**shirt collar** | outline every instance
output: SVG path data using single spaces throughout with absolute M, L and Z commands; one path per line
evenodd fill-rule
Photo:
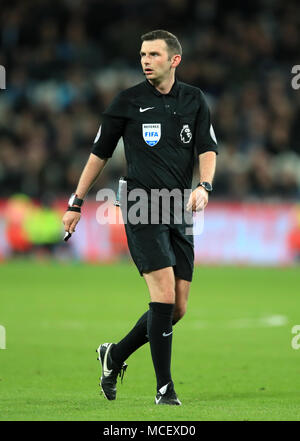
M 167 94 L 163 94 L 156 89 L 146 78 L 145 83 L 146 85 L 155 95 L 160 96 L 177 96 L 178 91 L 179 89 L 179 85 L 176 78 L 175 77 L 175 81 L 169 93 Z

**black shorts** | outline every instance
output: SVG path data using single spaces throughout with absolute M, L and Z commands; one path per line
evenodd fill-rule
M 193 234 L 187 234 L 187 224 L 137 224 L 135 225 L 127 223 L 125 226 L 127 237 L 128 245 L 132 258 L 142 276 L 144 272 L 156 270 L 171 266 L 173 267 L 175 276 L 188 281 L 192 280 L 194 264 L 194 251 Z

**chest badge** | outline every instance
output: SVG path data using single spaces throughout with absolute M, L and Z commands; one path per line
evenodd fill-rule
M 155 124 L 144 124 L 142 125 L 143 133 L 143 138 L 146 143 L 150 146 L 155 146 L 159 141 L 161 137 L 161 125 L 162 124 L 159 123 Z
M 191 141 L 192 137 L 192 133 L 188 124 L 184 124 L 182 129 L 180 133 L 180 138 L 183 143 L 189 143 Z

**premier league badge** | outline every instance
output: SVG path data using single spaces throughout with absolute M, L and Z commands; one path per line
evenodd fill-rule
M 189 143 L 191 141 L 192 137 L 192 133 L 190 129 L 188 124 L 184 124 L 182 129 L 180 133 L 180 138 L 183 143 Z
M 143 130 L 143 137 L 145 141 L 148 145 L 152 147 L 156 145 L 159 141 L 161 137 L 161 125 L 162 124 L 159 123 L 155 124 L 143 124 L 142 128 Z

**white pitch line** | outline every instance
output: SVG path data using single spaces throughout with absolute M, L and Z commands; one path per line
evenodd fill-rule
M 281 315 L 271 315 L 265 316 L 258 318 L 243 318 L 227 321 L 226 322 L 222 321 L 214 321 L 212 322 L 200 320 L 195 321 L 191 323 L 191 327 L 199 329 L 202 328 L 214 327 L 231 328 L 247 328 L 270 327 L 277 327 L 284 326 L 289 322 L 288 317 Z
M 230 322 L 229 323 L 229 327 L 243 328 L 260 327 L 274 327 L 283 326 L 287 324 L 289 319 L 285 316 L 281 315 L 269 315 L 271 316 L 266 316 L 259 318 L 250 318 L 234 320 Z

